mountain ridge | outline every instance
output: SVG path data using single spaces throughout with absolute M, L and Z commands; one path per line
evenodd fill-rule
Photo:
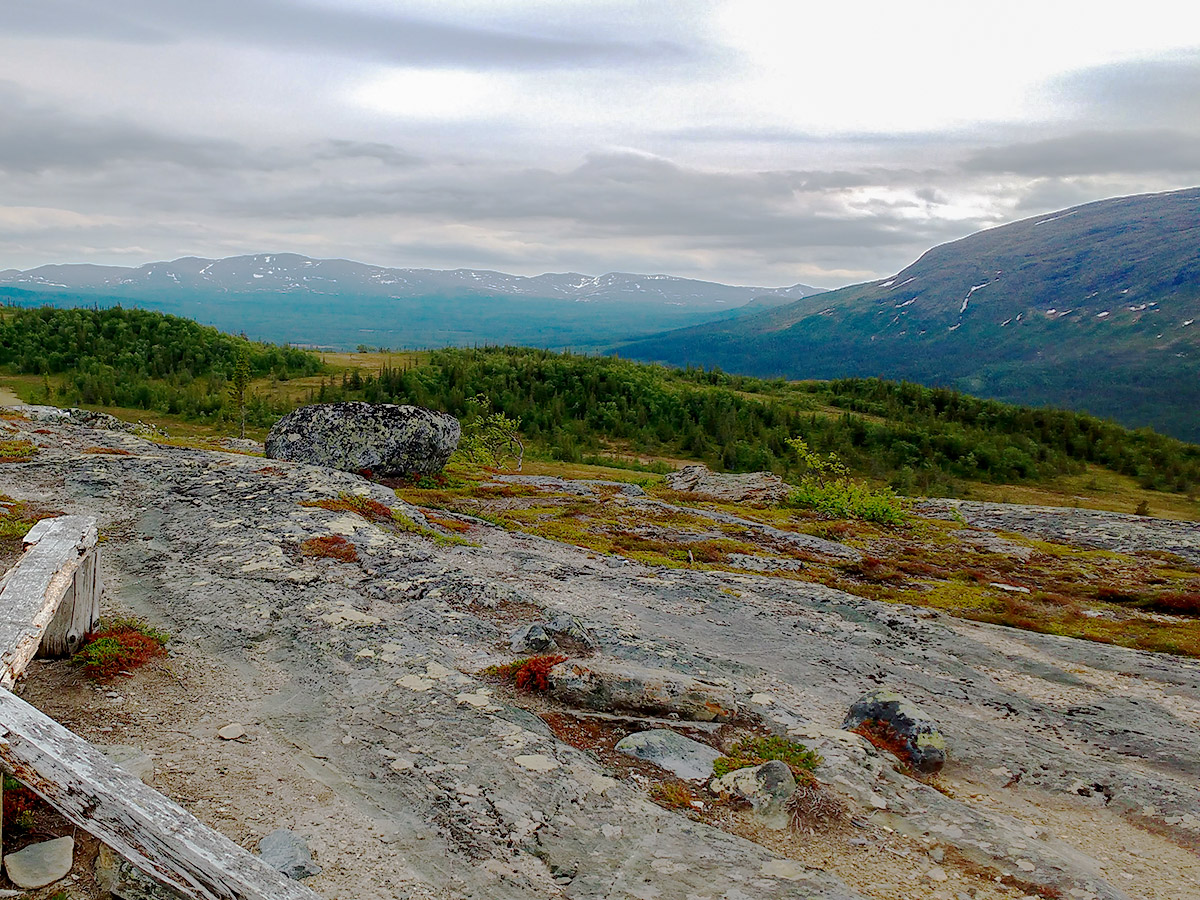
M 1193 412 L 1200 404 L 1200 191 L 1195 189 L 1099 201 L 989 229 L 934 248 L 892 277 L 838 289 L 736 320 L 698 325 L 622 345 L 619 352 L 634 358 L 677 365 L 716 366 L 753 375 L 810 378 L 877 375 L 957 388 L 978 395 L 1020 403 L 1068 405 L 1136 426 L 1150 425 L 1188 440 L 1200 440 L 1200 426 Z
M 520 276 L 492 270 L 463 268 L 443 269 L 380 266 L 338 258 L 314 258 L 292 253 L 259 253 L 215 259 L 189 256 L 132 267 L 85 264 L 49 264 L 26 270 L 0 270 L 0 285 L 25 287 L 88 290 L 178 287 L 205 288 L 228 293 L 301 290 L 316 293 L 345 293 L 347 279 L 351 289 L 396 298 L 456 290 L 548 298 L 567 298 L 585 302 L 595 300 L 644 300 L 648 294 L 669 303 L 689 304 L 749 302 L 763 295 L 796 298 L 818 293 L 823 289 L 804 284 L 776 287 L 733 285 L 668 275 L 609 272 L 595 277 L 573 272 Z M 330 288 L 337 283 L 337 290 L 318 290 L 318 286 Z

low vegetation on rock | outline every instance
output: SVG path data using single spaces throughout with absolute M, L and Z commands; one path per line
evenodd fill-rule
M 88 676 L 99 681 L 106 681 L 122 673 L 128 672 L 166 654 L 166 645 L 170 638 L 168 634 L 139 619 L 127 617 L 118 617 L 103 622 L 95 632 L 89 634 L 83 646 L 73 658 L 73 662 L 81 667 Z

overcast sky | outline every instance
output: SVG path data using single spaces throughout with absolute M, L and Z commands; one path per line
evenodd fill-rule
M 0 269 L 54 262 L 139 263 L 182 256 L 288 251 L 399 266 L 492 268 L 512 272 L 661 272 L 743 284 L 836 286 L 893 273 L 933 245 L 989 226 L 1098 198 L 1200 185 L 1200 5 L 1142 0 L 1135 4 L 1066 0 L 997 3 L 861 1 L 840 4 L 753 0 L 5 0 L 0 5 Z

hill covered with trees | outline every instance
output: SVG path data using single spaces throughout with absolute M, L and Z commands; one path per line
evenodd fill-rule
M 1089 415 L 978 399 L 950 390 L 870 378 L 798 382 L 764 379 L 696 368 L 675 369 L 607 356 L 591 356 L 514 347 L 474 349 L 449 348 L 411 356 L 403 363 L 335 369 L 310 352 L 249 341 L 179 318 L 137 309 L 6 309 L 0 316 L 0 368 L 25 377 L 25 399 L 41 402 L 150 410 L 186 421 L 233 424 L 237 415 L 229 390 L 239 359 L 246 359 L 254 379 L 248 392 L 248 423 L 264 428 L 298 404 L 347 400 L 419 404 L 470 419 L 492 409 L 517 420 L 532 454 L 570 462 L 630 457 L 700 460 L 727 471 L 771 470 L 789 475 L 797 464 L 787 440 L 799 436 L 818 453 L 837 453 L 854 471 L 909 493 L 952 493 L 957 480 L 1033 485 L 1095 464 L 1137 479 L 1143 488 L 1192 494 L 1200 484 L 1200 447 L 1144 429 L 1134 430 Z

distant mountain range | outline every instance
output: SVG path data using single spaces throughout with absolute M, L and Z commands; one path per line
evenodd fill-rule
M 973 394 L 1027 404 L 1049 404 L 1084 410 L 1134 426 L 1149 425 L 1173 435 L 1200 443 L 1200 188 L 1100 201 L 990 229 L 934 248 L 893 277 L 820 294 L 750 316 L 697 326 L 633 342 L 619 349 L 623 356 L 678 365 L 697 364 L 755 375 L 826 379 L 844 376 L 877 376 L 953 387 Z
M 215 260 L 191 257 L 133 267 L 81 265 L 48 265 L 25 271 L 0 270 L 0 297 L 13 302 L 64 305 L 121 302 L 189 316 L 216 326 L 262 339 L 343 348 L 359 345 L 409 347 L 478 343 L 530 343 L 553 347 L 602 348 L 640 335 L 785 304 L 820 291 L 803 283 L 781 288 L 734 286 L 670 276 L 611 273 L 595 277 L 570 272 L 526 277 L 485 270 L 389 268 L 336 259 L 314 259 L 294 254 L 260 254 Z

